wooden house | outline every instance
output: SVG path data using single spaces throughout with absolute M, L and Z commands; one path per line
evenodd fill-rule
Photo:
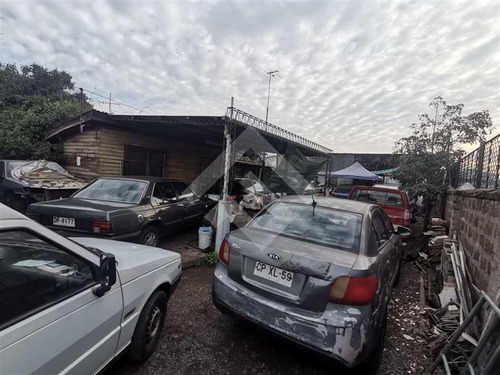
M 71 174 L 89 181 L 101 176 L 143 175 L 168 177 L 181 180 L 189 184 L 196 180 L 196 185 L 206 185 L 220 178 L 222 169 L 223 135 L 225 125 L 230 123 L 233 139 L 250 127 L 257 135 L 245 147 L 251 148 L 257 152 L 281 152 L 288 143 L 298 146 L 305 155 L 326 156 L 330 150 L 271 124 L 259 125 L 253 118 L 251 123 L 243 118 L 232 119 L 227 116 L 161 116 L 139 115 L 111 115 L 94 109 L 55 127 L 45 138 L 57 147 L 63 154 L 63 165 Z

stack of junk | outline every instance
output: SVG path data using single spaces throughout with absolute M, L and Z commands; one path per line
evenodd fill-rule
M 434 357 L 435 362 L 430 370 L 432 374 L 438 367 L 442 366 L 446 374 L 500 374 L 500 325 L 499 292 L 496 302 L 474 285 L 467 268 L 466 258 L 461 244 L 454 233 L 451 238 L 448 234 L 448 223 L 440 218 L 432 218 L 431 224 L 424 233 L 428 243 L 419 253 L 419 257 L 416 263 L 422 272 L 420 283 L 421 304 L 428 320 L 427 347 Z

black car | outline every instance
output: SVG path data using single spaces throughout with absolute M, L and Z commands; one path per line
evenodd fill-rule
M 201 222 L 204 216 L 215 204 L 210 199 L 198 196 L 183 182 L 176 180 L 154 177 L 111 177 L 97 179 L 73 195 L 69 198 L 32 204 L 28 209 L 27 216 L 52 229 L 59 229 L 64 234 L 70 236 L 95 236 L 104 238 L 136 242 L 153 246 L 157 246 L 161 236 Z
M 72 194 L 86 185 L 84 181 L 78 179 L 71 175 L 58 164 L 54 162 L 42 160 L 31 161 L 29 160 L 0 160 L 0 202 L 16 210 L 24 213 L 30 203 L 68 197 Z

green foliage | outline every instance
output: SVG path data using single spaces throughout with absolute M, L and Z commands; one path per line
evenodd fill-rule
M 203 265 L 206 265 L 214 268 L 218 261 L 218 254 L 215 252 L 211 252 L 207 254 L 206 254 L 205 258 L 202 262 Z
M 450 182 L 450 171 L 455 167 L 465 152 L 459 147 L 464 144 L 472 144 L 485 139 L 489 132 L 492 125 L 491 119 L 488 111 L 475 112 L 466 116 L 462 115 L 464 104 L 449 105 L 440 97 L 436 97 L 428 106 L 433 108 L 433 115 L 423 114 L 419 116 L 420 123 L 414 123 L 409 127 L 414 131 L 411 136 L 400 139 L 395 146 L 395 153 L 401 155 L 398 171 L 392 176 L 399 181 L 404 189 L 408 190 L 411 194 L 422 195 L 425 199 L 434 200 L 438 195 Z
M 70 76 L 67 72 L 55 70 L 50 71 L 39 65 L 34 64 L 18 68 L 13 64 L 0 64 L 0 158 L 11 159 L 54 159 L 58 157 L 51 151 L 50 144 L 44 140 L 45 134 L 53 127 L 79 114 L 82 108 L 80 94 L 74 94 L 70 92 L 74 87 Z M 83 97 L 83 111 L 92 108 Z

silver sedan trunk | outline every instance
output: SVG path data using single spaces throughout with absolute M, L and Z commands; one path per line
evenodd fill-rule
M 244 228 L 231 232 L 221 246 L 219 261 L 214 273 L 213 299 L 215 304 L 221 311 L 234 313 L 303 345 L 327 355 L 351 369 L 367 361 L 376 362 L 381 352 L 378 348 L 383 340 L 383 329 L 387 304 L 401 259 L 401 241 L 395 233 L 386 215 L 376 206 L 357 202 L 334 199 L 303 197 L 298 196 L 278 200 L 267 207 Z

